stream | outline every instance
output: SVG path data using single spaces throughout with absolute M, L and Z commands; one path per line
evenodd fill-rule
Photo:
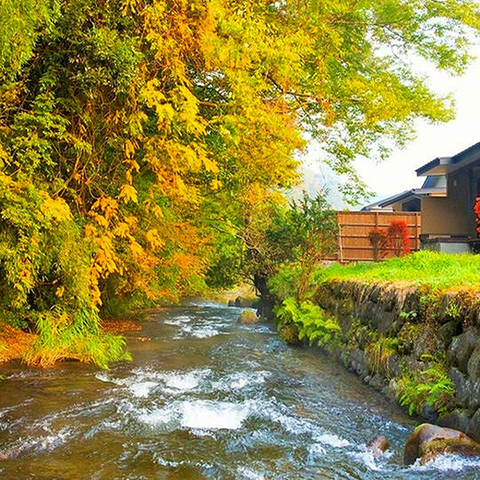
M 441 456 L 424 466 L 403 467 L 402 462 L 403 446 L 415 423 L 379 393 L 315 349 L 290 347 L 280 340 L 271 326 L 264 324 L 246 326 L 237 324 L 239 309 L 206 302 L 194 302 L 156 312 L 140 322 L 144 330 L 126 334 L 133 361 L 116 363 L 107 371 L 74 362 L 65 362 L 50 370 L 35 369 L 12 363 L 0 366 L 0 433 L 0 478 L 13 479 L 35 478 L 46 479 L 394 479 L 480 479 L 480 461 L 454 456 Z M 385 435 L 391 442 L 390 452 L 377 461 L 366 449 L 366 443 L 379 434 Z

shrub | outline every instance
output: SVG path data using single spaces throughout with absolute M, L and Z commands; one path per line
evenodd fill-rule
M 290 262 L 284 264 L 280 267 L 278 272 L 269 279 L 268 284 L 270 291 L 279 301 L 279 303 L 289 297 L 293 297 L 297 294 L 299 278 L 302 272 L 301 266 L 296 262 Z
M 395 256 L 399 257 L 410 252 L 410 239 L 407 225 L 405 221 L 392 221 L 389 226 L 387 231 L 388 243 L 392 249 Z
M 377 228 L 373 228 L 369 233 L 369 239 L 371 246 L 372 244 L 374 261 L 378 261 L 385 257 L 388 247 L 388 236 L 386 231 Z
M 406 372 L 400 380 L 397 386 L 397 392 L 400 396 L 400 404 L 408 408 L 409 414 L 420 413 L 425 405 L 433 406 L 440 415 L 447 413 L 449 405 L 454 396 L 455 390 L 454 384 L 448 376 L 444 366 L 436 363 L 424 371 L 420 372 Z

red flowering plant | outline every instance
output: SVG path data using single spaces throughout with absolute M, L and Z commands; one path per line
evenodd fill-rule
M 477 196 L 475 200 L 474 211 L 476 215 L 476 226 L 477 238 L 480 238 L 480 195 L 478 196 Z
M 410 252 L 410 238 L 407 225 L 405 221 L 392 221 L 389 226 L 387 232 L 388 241 L 389 245 L 392 249 L 395 256 L 399 257 Z

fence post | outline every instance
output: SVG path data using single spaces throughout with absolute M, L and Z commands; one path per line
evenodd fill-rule
M 420 243 L 419 236 L 419 228 L 418 224 L 419 214 L 417 213 L 415 213 L 415 250 L 419 251 L 420 247 L 419 241 Z

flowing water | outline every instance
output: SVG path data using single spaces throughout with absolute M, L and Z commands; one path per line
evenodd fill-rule
M 134 361 L 114 365 L 107 372 L 76 363 L 64 363 L 52 370 L 44 371 L 9 364 L 0 368 L 5 378 L 0 384 L 0 477 L 10 479 L 36 478 L 45 479 L 397 479 L 480 479 L 480 461 L 451 456 L 440 457 L 425 466 L 403 467 L 401 460 L 403 444 L 413 426 L 412 421 L 375 391 L 314 349 L 293 349 L 285 345 L 268 325 L 243 326 L 236 323 L 240 310 L 207 303 L 196 303 L 161 311 L 142 322 L 143 331 L 127 335 Z M 378 434 L 385 434 L 392 444 L 391 453 L 376 461 L 364 446 Z

